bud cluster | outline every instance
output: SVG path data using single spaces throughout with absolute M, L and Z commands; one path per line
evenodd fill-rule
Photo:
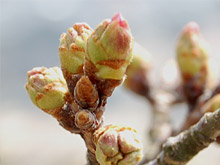
M 79 23 L 74 25 L 60 36 L 59 54 L 61 65 L 61 70 L 57 67 L 52 68 L 38 67 L 28 72 L 28 80 L 26 88 L 33 103 L 41 109 L 55 117 L 64 128 L 73 133 L 80 134 L 84 140 L 88 149 L 91 154 L 96 154 L 97 161 L 101 164 L 136 164 L 141 160 L 142 154 L 142 148 L 139 137 L 137 136 L 136 131 L 128 127 L 110 126 L 101 128 L 106 100 L 112 93 L 115 87 L 121 84 L 125 76 L 126 70 L 132 59 L 133 53 L 133 39 L 127 23 L 120 14 L 116 14 L 111 20 L 105 20 L 93 31 L 86 23 Z M 93 142 L 93 134 L 95 139 Z
M 131 165 L 138 164 L 138 163 L 142 158 L 142 145 L 141 140 L 136 131 L 136 130 L 133 129 L 129 127 L 117 126 L 111 125 L 109 125 L 98 129 L 94 134 L 94 142 L 96 146 L 96 158 L 101 165 L 111 164 L 118 165 Z
M 127 23 L 120 14 L 115 14 L 111 20 L 104 20 L 94 31 L 85 23 L 76 23 L 64 33 L 60 36 L 59 55 L 61 64 L 61 70 L 58 68 L 35 68 L 31 71 L 28 72 L 28 81 L 26 88 L 34 104 L 45 111 L 51 114 L 51 110 L 60 109 L 60 113 L 56 111 L 56 118 L 63 127 L 72 132 L 76 132 L 75 130 L 85 131 L 94 130 L 102 123 L 102 117 L 106 100 L 112 93 L 115 87 L 119 85 L 125 76 L 126 67 L 130 64 L 132 57 L 132 52 L 133 40 Z

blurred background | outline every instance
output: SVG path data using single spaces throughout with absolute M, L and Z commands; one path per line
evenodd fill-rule
M 0 164 L 3 165 L 74 165 L 82 165 L 86 163 L 86 148 L 83 141 L 79 136 L 71 134 L 58 125 L 57 121 L 50 116 L 41 111 L 32 104 L 25 90 L 24 85 L 26 81 L 26 72 L 36 66 L 43 66 L 48 67 L 59 66 L 58 49 L 60 34 L 64 32 L 76 22 L 86 22 L 94 29 L 104 18 L 111 18 L 115 12 L 120 12 L 127 20 L 129 24 L 133 35 L 138 42 L 148 50 L 151 54 L 153 70 L 157 78 L 165 62 L 175 57 L 175 49 L 176 41 L 183 26 L 190 21 L 196 21 L 200 26 L 201 32 L 206 40 L 210 43 L 211 49 L 210 57 L 216 62 L 220 61 L 220 0 L 186 0 L 182 1 L 170 0 L 77 0 L 0 0 L 0 113 Z M 145 152 L 150 152 L 147 143 L 146 135 L 151 119 L 150 107 L 145 99 L 135 95 L 122 87 L 118 87 L 108 102 L 105 114 L 105 120 L 107 124 L 111 123 L 129 125 L 135 128 L 142 135 L 145 146 Z M 213 144 L 208 148 L 197 155 L 188 165 L 204 165 L 208 164 L 219 165 L 220 159 L 220 146 Z M 177 128 L 183 121 L 186 107 L 183 105 L 174 107 L 171 115 L 172 121 Z

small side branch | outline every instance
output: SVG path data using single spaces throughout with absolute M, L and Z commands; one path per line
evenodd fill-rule
M 219 109 L 212 113 L 207 113 L 202 117 L 198 123 L 187 130 L 174 137 L 169 138 L 164 144 L 162 150 L 155 160 L 151 161 L 146 165 L 184 165 L 190 160 L 200 151 L 205 148 L 209 146 L 209 144 L 215 141 L 216 137 L 220 135 L 220 109 Z

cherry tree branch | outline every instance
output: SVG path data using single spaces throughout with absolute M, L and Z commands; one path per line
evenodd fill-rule
M 185 164 L 190 160 L 199 152 L 205 148 L 208 147 L 210 143 L 214 142 L 216 139 L 220 134 L 220 109 L 219 109 L 212 113 L 207 113 L 202 117 L 198 123 L 191 127 L 187 130 L 174 137 L 169 138 L 163 145 L 162 150 L 157 157 L 157 158 L 145 165 L 180 165 Z

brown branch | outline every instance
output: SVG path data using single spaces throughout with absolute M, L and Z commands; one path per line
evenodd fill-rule
M 154 93 L 153 97 L 151 97 L 151 100 L 154 102 L 150 101 L 152 109 L 152 118 L 151 127 L 149 133 L 150 143 L 150 147 L 149 147 L 151 152 L 148 153 L 145 157 L 142 162 L 147 162 L 150 160 L 151 160 L 159 153 L 162 143 L 171 135 L 172 131 L 172 126 L 171 126 L 169 114 L 170 110 L 170 104 L 172 101 L 172 100 L 169 94 L 161 91 L 158 91 L 158 93 Z
M 170 114 L 170 106 L 174 105 L 178 103 L 183 102 L 182 88 L 180 87 L 175 88 L 177 89 L 172 89 L 172 91 L 167 91 L 163 89 L 157 89 L 154 85 L 150 83 L 146 74 L 142 74 L 141 70 L 131 77 L 127 77 L 125 87 L 126 87 L 133 92 L 147 99 L 151 106 L 152 112 L 152 116 L 151 127 L 149 133 L 150 146 L 149 147 L 151 152 L 145 155 L 144 160 L 143 158 L 142 163 L 149 162 L 147 161 L 151 160 L 156 157 L 160 150 L 161 146 L 166 139 L 172 134 L 172 127 L 170 121 L 169 112 Z
M 205 148 L 209 146 L 209 144 L 215 141 L 216 137 L 220 135 L 220 109 L 219 109 L 212 113 L 206 113 L 198 123 L 190 128 L 190 129 L 185 131 L 174 137 L 169 138 L 164 144 L 162 150 L 155 160 L 151 161 L 146 165 L 181 165 L 185 164 L 190 160 L 199 152 Z

